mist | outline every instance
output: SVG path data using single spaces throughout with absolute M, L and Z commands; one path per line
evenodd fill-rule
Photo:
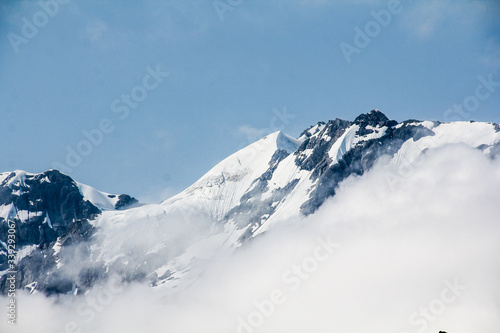
M 109 280 L 78 297 L 64 296 L 48 298 L 39 294 L 30 295 L 22 291 L 18 292 L 18 324 L 14 327 L 0 320 L 1 332 L 234 332 L 365 332 L 404 333 L 445 331 L 451 333 L 498 332 L 500 325 L 500 194 L 500 161 L 491 159 L 478 150 L 461 145 L 449 145 L 428 151 L 403 174 L 396 173 L 384 157 L 364 176 L 350 177 L 341 183 L 335 196 L 327 200 L 315 214 L 282 222 L 274 228 L 237 248 L 217 251 L 195 263 L 203 267 L 196 279 L 187 286 L 172 289 L 162 285 L 156 287 L 135 283 L 122 284 L 121 279 L 112 274 Z M 203 238 L 212 222 L 200 217 L 187 225 L 177 222 L 170 226 L 154 226 L 148 217 L 140 217 L 128 212 L 138 220 L 129 219 L 131 225 L 138 224 L 113 234 L 113 244 L 123 244 L 133 236 L 130 232 L 147 233 L 159 238 L 169 235 L 165 255 L 182 253 L 189 245 Z M 151 237 L 135 237 L 130 252 L 149 246 Z M 7 298 L 0 298 L 1 307 L 7 309 Z

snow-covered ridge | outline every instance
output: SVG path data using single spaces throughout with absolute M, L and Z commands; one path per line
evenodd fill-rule
M 50 170 L 46 172 L 38 174 L 27 172 L 23 170 L 17 170 L 10 172 L 6 172 L 0 173 L 0 186 L 11 188 L 11 195 L 16 195 L 18 196 L 30 190 L 30 186 L 27 184 L 27 180 L 36 181 L 40 184 L 45 183 L 51 183 L 50 177 L 49 173 L 54 171 L 58 173 L 60 172 L 56 170 Z M 71 180 L 71 183 L 75 184 L 83 198 L 91 203 L 101 210 L 111 210 L 116 209 L 122 195 L 116 195 L 100 191 L 90 186 Z M 0 205 L 0 217 L 6 218 L 5 214 L 6 208 Z
M 217 220 L 223 219 L 230 210 L 240 203 L 241 198 L 256 179 L 266 172 L 274 155 L 278 151 L 283 151 L 288 154 L 296 150 L 302 141 L 278 131 L 268 135 L 231 155 L 216 165 L 191 186 L 184 191 L 161 203 L 171 209 L 179 206 L 188 207 Z
M 302 214 L 301 207 L 307 202 L 313 200 L 313 195 L 317 195 L 319 184 L 326 182 L 321 178 L 330 177 L 329 172 L 347 172 L 340 180 L 347 176 L 349 167 L 345 165 L 347 156 L 349 161 L 356 158 L 361 158 L 370 151 L 370 162 L 366 165 L 370 166 L 379 154 L 392 154 L 391 164 L 400 164 L 401 160 L 412 161 L 423 153 L 426 149 L 438 147 L 452 143 L 463 143 L 475 148 L 483 145 L 491 147 L 500 142 L 500 134 L 496 124 L 467 122 L 444 123 L 425 121 L 413 121 L 398 123 L 387 118 L 379 111 L 375 110 L 368 114 L 359 116 L 356 122 L 335 121 L 326 123 L 321 122 L 304 131 L 297 140 L 281 132 L 273 133 L 233 154 L 218 164 L 186 190 L 162 203 L 167 209 L 185 207 L 217 220 L 231 221 L 248 215 L 255 211 L 263 213 L 260 218 L 249 218 L 247 222 L 251 224 L 252 236 L 268 230 L 275 223 Z M 286 152 L 277 158 L 279 149 Z M 273 209 L 262 209 L 262 203 Z M 323 190 L 330 194 L 334 186 L 329 190 Z M 388 148 L 379 150 L 379 146 Z M 254 208 L 248 210 L 249 205 Z
M 398 147 L 392 154 L 391 164 L 405 158 L 405 152 L 411 145 L 414 159 L 430 148 L 461 142 L 475 148 L 481 145 L 493 146 L 500 142 L 500 134 L 496 125 L 492 124 L 463 122 L 459 123 L 443 124 L 425 121 L 415 121 L 400 125 L 393 121 L 378 120 L 371 122 L 350 123 L 347 127 L 339 126 L 332 132 L 330 127 L 339 125 L 321 123 L 310 128 L 307 135 L 302 134 L 298 140 L 279 132 L 271 134 L 233 154 L 219 163 L 187 189 L 162 203 L 160 213 L 150 210 L 145 214 L 150 218 L 169 223 L 169 214 L 183 210 L 189 215 L 203 215 L 215 221 L 216 225 L 208 235 L 195 246 L 189 247 L 178 257 L 155 269 L 155 275 L 161 277 L 157 283 L 166 288 L 176 288 L 197 274 L 189 271 L 197 261 L 208 256 L 219 248 L 240 246 L 244 240 L 263 233 L 292 218 L 300 218 L 302 205 L 312 200 L 323 184 L 331 179 L 342 179 L 350 174 L 349 161 L 355 164 L 358 157 L 364 159 L 368 156 L 374 160 L 379 156 L 378 146 L 390 147 L 380 153 L 390 153 L 393 146 Z M 319 157 L 314 168 L 308 169 L 298 162 L 303 155 L 309 157 L 314 153 Z M 151 247 L 148 253 L 162 252 L 161 247 Z M 316 151 L 318 147 L 325 147 L 321 154 Z M 138 209 L 148 209 L 146 205 Z M 135 211 L 127 211 L 128 216 Z M 114 215 L 119 213 L 109 212 Z
M 84 200 L 88 200 L 101 210 L 114 210 L 118 201 L 118 195 L 111 194 L 99 191 L 92 187 L 78 182 L 75 182 L 77 186 L 84 198 Z
M 91 234 L 88 258 L 90 266 L 97 267 L 96 276 L 117 269 L 129 279 L 145 279 L 153 286 L 161 286 L 173 292 L 195 280 L 201 273 L 202 262 L 221 249 L 233 249 L 244 245 L 247 240 L 270 230 L 292 218 L 299 218 L 315 212 L 327 198 L 334 195 L 338 185 L 346 178 L 369 171 L 379 157 L 383 156 L 396 173 L 411 171 L 411 167 L 418 167 L 415 161 L 427 151 L 450 144 L 464 144 L 493 156 L 500 154 L 500 127 L 490 123 L 460 122 L 446 123 L 412 120 L 399 123 L 389 119 L 379 111 L 374 110 L 367 114 L 360 115 L 353 121 L 337 119 L 316 124 L 305 131 L 296 139 L 282 132 L 272 133 L 225 158 L 184 191 L 156 205 L 145 205 L 125 210 L 117 210 L 121 197 L 97 190 L 92 187 L 70 180 L 72 189 L 98 209 L 98 214 L 86 205 L 77 206 L 75 211 L 84 210 L 92 221 L 76 230 L 84 238 Z M 28 185 L 35 176 L 41 189 L 56 178 L 17 171 L 0 174 L 0 184 L 16 196 L 31 190 Z M 61 220 L 69 216 L 56 216 L 58 220 L 51 220 L 47 211 L 28 211 L 7 200 L 4 205 L 0 200 L 0 217 L 16 216 L 21 219 L 38 219 L 42 228 L 61 227 Z M 46 276 L 65 268 L 65 261 L 60 259 L 66 252 L 64 233 L 45 246 L 51 251 L 44 260 L 54 260 L 54 271 L 42 272 Z M 39 255 L 42 250 L 31 243 L 23 251 L 23 261 L 32 260 L 31 255 Z M 25 282 L 25 287 L 44 289 L 48 285 L 42 276 Z M 87 285 L 74 286 L 69 290 L 57 292 L 74 292 Z M 69 214 L 70 222 L 74 213 L 72 207 Z M 32 229 L 36 237 L 39 229 Z M 181 230 L 191 230 L 187 234 Z

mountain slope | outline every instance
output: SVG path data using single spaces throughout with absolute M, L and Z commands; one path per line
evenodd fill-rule
M 290 137 L 282 132 L 275 132 L 231 155 L 219 163 L 191 186 L 184 191 L 162 203 L 165 207 L 177 207 L 182 206 L 197 210 L 216 220 L 222 220 L 230 210 L 240 203 L 241 198 L 256 179 L 266 172 L 269 163 L 276 163 L 281 158 L 296 150 L 301 141 Z
M 50 170 L 40 174 L 33 174 L 18 170 L 0 174 L 0 274 L 8 272 L 8 251 L 7 240 L 10 227 L 15 230 L 15 242 L 20 275 L 19 280 L 21 285 L 25 286 L 33 283 L 40 284 L 41 289 L 52 289 L 50 272 L 57 266 L 58 253 L 62 245 L 66 246 L 83 241 L 88 241 L 95 231 L 90 221 L 95 219 L 103 210 L 118 209 L 137 204 L 137 200 L 127 195 L 113 195 L 97 191 L 91 187 L 75 182 L 69 177 L 56 170 Z M 1 278 L 0 283 L 0 289 L 5 290 L 5 279 Z M 54 287 L 57 293 L 59 288 L 55 282 Z M 45 279 L 42 283 L 40 275 Z
M 373 110 L 369 113 L 360 115 L 353 122 L 337 119 L 326 123 L 321 122 L 305 131 L 296 140 L 289 140 L 297 149 L 280 149 L 278 142 L 280 137 L 290 138 L 278 131 L 234 154 L 220 163 L 193 185 L 181 193 L 162 203 L 166 207 L 186 207 L 219 221 L 232 222 L 240 228 L 246 228 L 243 238 L 252 237 L 269 229 L 271 225 L 292 217 L 311 214 L 328 198 L 335 194 L 335 189 L 341 181 L 352 175 L 361 175 L 372 167 L 376 160 L 382 156 L 391 157 L 391 164 L 397 174 L 407 168 L 423 153 L 428 149 L 454 143 L 463 143 L 493 155 L 499 146 L 500 136 L 498 124 L 467 122 L 445 123 L 410 120 L 399 123 L 389 119 L 378 110 Z M 239 164 L 239 154 L 246 156 L 245 163 Z
M 493 157 L 500 152 L 500 126 L 492 123 L 460 122 L 449 123 L 409 120 L 400 123 L 389 119 L 377 109 L 350 121 L 338 119 L 319 123 L 306 130 L 296 139 L 281 132 L 275 132 L 231 155 L 215 166 L 195 183 L 177 195 L 158 204 L 118 210 L 135 201 L 128 196 L 112 196 L 76 182 L 54 170 L 38 175 L 30 175 L 20 172 L 0 174 L 0 240 L 6 241 L 7 220 L 17 218 L 20 225 L 26 228 L 31 236 L 24 240 L 23 228 L 18 229 L 21 249 L 19 287 L 51 293 L 82 293 L 94 283 L 114 273 L 119 274 L 124 281 L 142 281 L 174 291 L 187 286 L 198 278 L 209 258 L 216 252 L 238 248 L 248 240 L 292 218 L 313 214 L 326 199 L 334 195 L 339 184 L 348 177 L 363 175 L 378 161 L 384 161 L 394 172 L 394 181 L 418 167 L 419 157 L 427 151 L 449 144 L 465 144 Z M 0 281 L 0 287 L 4 290 L 4 282 Z

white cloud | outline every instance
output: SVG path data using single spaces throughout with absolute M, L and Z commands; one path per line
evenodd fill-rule
M 420 1 L 409 4 L 403 3 L 404 7 L 402 14 L 405 17 L 401 21 L 406 28 L 411 31 L 414 36 L 422 40 L 428 39 L 434 37 L 436 33 L 440 32 L 445 26 L 452 27 L 452 32 L 460 34 L 468 33 L 476 28 L 481 15 L 487 10 L 487 6 L 481 1 L 461 1 L 459 2 L 446 0 L 440 1 Z
M 189 288 L 172 295 L 165 294 L 163 290 L 134 285 L 117 294 L 87 323 L 81 323 L 82 332 L 138 332 L 237 332 L 237 317 L 246 319 L 258 310 L 255 301 L 262 303 L 275 290 L 282 290 L 284 302 L 275 306 L 257 328 L 240 332 L 418 332 L 424 324 L 420 311 L 430 307 L 440 311 L 424 323 L 429 327 L 419 332 L 495 333 L 500 325 L 500 245 L 498 241 L 500 208 L 500 161 L 493 161 L 478 151 L 461 145 L 452 145 L 426 153 L 420 166 L 393 187 L 388 181 L 393 175 L 382 163 L 363 176 L 350 178 L 342 183 L 336 196 L 327 201 L 317 213 L 305 219 L 294 220 L 252 241 L 233 253 L 223 253 L 207 263 L 208 268 L 200 280 Z M 55 304 L 39 296 L 22 296 L 19 300 L 19 326 L 12 332 L 61 332 L 68 320 L 83 321 L 75 310 L 98 293 L 97 289 L 90 294 L 68 303 Z M 283 274 L 311 258 L 320 238 L 329 237 L 341 246 L 304 278 L 296 291 L 282 278 Z M 467 287 L 441 310 L 439 301 L 449 284 L 456 282 Z M 0 329 L 6 329 L 6 322 L 2 319 Z M 409 323 L 412 316 L 417 325 Z M 444 295 L 451 296 L 449 289 Z
M 433 36 L 436 30 L 446 15 L 446 10 L 447 6 L 446 2 L 442 1 L 433 1 L 431 2 L 421 2 L 419 6 L 417 6 L 412 14 L 413 18 L 412 25 L 413 23 L 414 32 L 417 37 L 424 39 L 428 38 Z
M 498 38 L 499 37 L 491 37 L 488 41 L 482 57 L 481 60 L 483 64 L 496 70 L 500 69 L 500 42 Z
M 172 177 L 169 173 L 165 173 L 155 188 L 149 190 L 137 196 L 137 198 L 141 203 L 152 204 L 156 204 L 161 202 L 173 196 L 180 192 L 178 189 L 166 186 L 171 181 Z
M 100 49 L 111 49 L 117 47 L 121 47 L 129 43 L 129 37 L 127 33 L 109 27 L 107 23 L 97 18 L 93 18 L 88 20 L 84 28 L 80 30 L 79 35 L 81 39 L 88 41 L 91 45 L 96 47 Z
M 104 34 L 109 30 L 107 25 L 103 22 L 100 20 L 93 19 L 95 20 L 90 20 L 87 22 L 86 29 L 86 37 L 92 41 L 102 40 Z
M 237 132 L 238 135 L 243 137 L 246 139 L 247 143 L 251 143 L 255 141 L 260 139 L 269 134 L 267 130 L 262 128 L 258 128 L 248 125 L 243 125 L 238 127 Z
M 188 37 L 203 35 L 215 24 L 220 24 L 217 19 L 217 15 L 212 6 L 212 1 L 197 0 L 187 1 L 167 1 L 165 2 L 153 0 L 144 1 L 144 7 L 151 19 L 151 24 L 148 31 L 146 32 L 146 36 L 149 42 L 158 42 L 158 40 L 170 41 L 183 40 Z

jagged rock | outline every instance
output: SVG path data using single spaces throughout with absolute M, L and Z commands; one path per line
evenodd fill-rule
M 134 246 L 136 234 L 128 234 L 127 226 L 134 223 L 135 216 L 142 216 L 139 225 L 131 229 L 141 237 L 146 234 L 140 228 L 145 224 L 152 228 L 157 224 L 171 222 L 165 212 L 183 210 L 213 219 L 214 223 L 210 232 L 222 232 L 225 246 L 237 247 L 289 218 L 314 213 L 327 199 L 335 194 L 340 183 L 350 176 L 362 175 L 371 169 L 379 157 L 384 156 L 398 163 L 405 159 L 404 150 L 412 147 L 417 157 L 428 149 L 451 143 L 466 142 L 493 158 L 500 154 L 500 127 L 496 124 L 462 122 L 455 127 L 437 122 L 410 120 L 399 123 L 390 119 L 377 109 L 357 117 L 352 121 L 337 119 L 318 123 L 306 130 L 296 139 L 278 131 L 226 158 L 189 188 L 157 206 L 151 205 L 141 206 L 136 199 L 128 195 L 106 194 L 78 183 L 54 169 L 37 175 L 19 171 L 0 174 L 0 293 L 6 293 L 7 245 L 8 221 L 15 222 L 16 245 L 27 251 L 18 264 L 17 287 L 33 289 L 49 294 L 71 293 L 79 294 L 108 277 L 110 271 L 119 274 L 124 282 L 146 281 L 155 286 L 189 275 L 190 267 L 181 264 L 197 258 L 184 258 L 176 262 L 177 256 L 187 256 L 186 249 L 166 250 L 162 242 L 149 244 L 144 248 Z M 113 233 L 119 230 L 128 237 L 124 242 L 126 250 L 117 246 L 105 247 L 107 234 L 95 226 L 104 220 L 103 210 L 113 223 Z M 111 251 L 108 261 L 97 259 Z M 140 206 L 128 213 L 122 210 Z M 462 129 L 472 134 L 464 134 L 461 141 Z M 468 142 L 467 135 L 475 138 Z
M 118 201 L 115 205 L 115 209 L 120 210 L 134 207 L 138 205 L 139 204 L 138 200 L 126 194 L 122 194 L 118 196 Z
M 23 288 L 28 285 L 35 283 L 36 289 L 51 293 L 62 293 L 72 289 L 74 285 L 73 281 L 66 278 L 58 278 L 57 263 L 61 256 L 52 249 L 58 241 L 63 248 L 62 253 L 76 244 L 89 241 L 96 229 L 88 222 L 103 212 L 95 205 L 84 197 L 75 181 L 57 170 L 50 170 L 39 174 L 31 174 L 21 171 L 17 171 L 1 174 L 0 191 L 0 208 L 8 213 L 4 216 L 0 216 L 0 240 L 6 243 L 9 227 L 9 220 L 15 227 L 15 240 L 16 250 L 32 245 L 32 251 L 19 261 L 16 282 L 17 288 Z M 137 200 L 125 194 L 118 196 L 115 209 L 124 209 L 138 204 Z M 7 248 L 0 243 L 0 271 L 5 271 L 9 268 L 7 260 Z M 6 274 L 0 277 L 0 293 L 6 293 Z M 89 253 L 84 253 L 83 257 L 88 257 Z M 90 278 L 82 285 L 87 285 Z

